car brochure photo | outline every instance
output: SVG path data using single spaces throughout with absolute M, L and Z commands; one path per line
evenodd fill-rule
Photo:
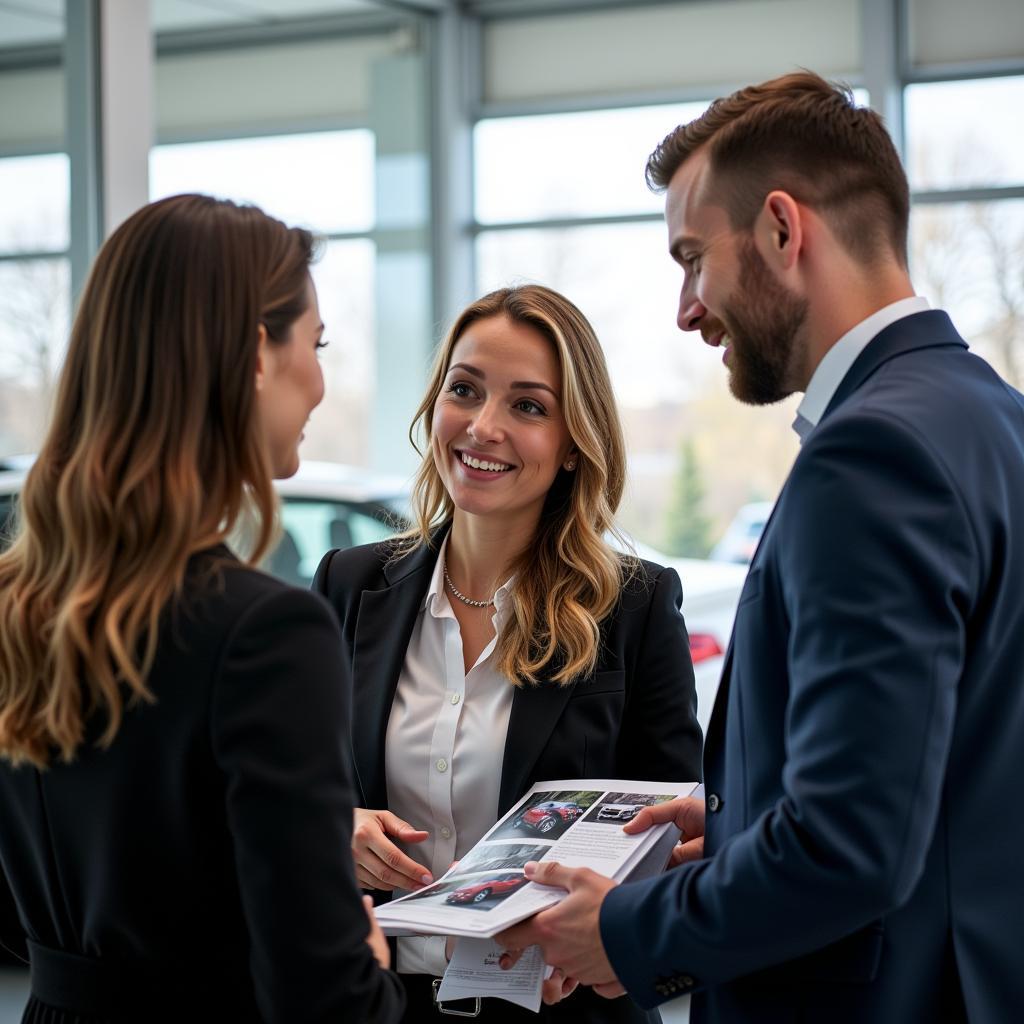
M 680 833 L 672 824 L 659 825 L 636 835 L 627 835 L 621 828 L 645 807 L 692 794 L 698 783 L 659 783 L 616 780 L 562 780 L 537 783 L 460 861 L 434 883 L 376 908 L 376 916 L 386 935 L 446 935 L 486 938 L 562 900 L 566 892 L 527 881 L 523 868 L 528 861 L 554 860 L 569 867 L 588 867 L 620 882 L 662 872 Z

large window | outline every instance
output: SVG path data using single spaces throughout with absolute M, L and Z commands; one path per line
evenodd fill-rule
M 152 199 L 192 190 L 255 204 L 289 224 L 309 227 L 324 240 L 313 273 L 328 346 L 321 355 L 327 396 L 311 417 L 302 451 L 304 457 L 359 464 L 368 460 L 371 398 L 376 387 L 373 304 L 375 245 L 369 236 L 374 224 L 374 136 L 369 130 L 351 130 L 159 146 L 152 152 L 150 170 Z
M 985 79 L 912 85 L 906 91 L 907 159 L 912 188 L 919 194 L 912 216 L 911 249 L 912 268 L 917 286 L 937 306 L 947 309 L 974 350 L 989 360 L 1015 387 L 1024 385 L 1024 134 L 1013 129 L 1024 103 L 1024 77 L 997 77 Z
M 794 402 L 765 411 L 741 407 L 729 394 L 720 352 L 703 345 L 698 335 L 680 333 L 675 324 L 680 274 L 668 256 L 661 198 L 645 188 L 644 169 L 649 152 L 676 125 L 700 115 L 706 104 L 691 103 L 616 110 L 494 119 L 476 125 L 477 291 L 525 281 L 542 282 L 568 295 L 592 322 L 603 345 L 623 417 L 629 454 L 629 484 L 620 514 L 624 527 L 645 543 L 671 554 L 705 555 L 741 504 L 775 497 L 798 448 L 790 429 Z
M 52 401 L 53 383 L 65 349 L 69 325 L 69 188 L 67 156 L 59 153 L 0 159 L 0 243 L 0 456 L 36 451 L 42 439 Z

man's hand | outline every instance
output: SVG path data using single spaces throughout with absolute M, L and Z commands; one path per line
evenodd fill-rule
M 540 863 L 530 862 L 524 867 L 527 878 L 539 884 L 564 888 L 570 893 L 560 904 L 496 935 L 498 941 L 512 953 L 534 944 L 541 945 L 545 962 L 561 970 L 566 977 L 594 987 L 602 995 L 611 998 L 624 992 L 606 955 L 600 935 L 599 922 L 600 907 L 607 892 L 616 885 L 614 881 L 586 868 L 571 869 L 552 861 Z M 514 962 L 511 956 L 502 958 L 502 967 Z
M 396 888 L 416 890 L 433 881 L 432 876 L 427 869 L 402 853 L 389 837 L 408 843 L 421 842 L 429 836 L 428 832 L 416 829 L 387 810 L 370 810 L 356 807 L 352 846 L 358 883 L 362 888 L 392 891 Z
M 686 862 L 701 859 L 703 855 L 705 818 L 705 804 L 703 800 L 690 797 L 684 797 L 646 807 L 622 828 L 627 834 L 636 834 L 658 824 L 673 822 L 682 833 L 681 841 L 674 847 L 669 862 L 669 868 Z
M 542 999 L 545 1005 L 553 1005 L 565 999 L 575 991 L 579 983 L 577 979 L 566 976 L 561 968 L 556 967 L 549 978 L 544 980 L 542 988 Z

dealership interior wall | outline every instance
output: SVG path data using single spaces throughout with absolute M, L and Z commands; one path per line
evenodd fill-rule
M 307 455 L 405 474 L 416 464 L 406 433 L 435 341 L 460 307 L 483 290 L 515 280 L 540 280 L 563 289 L 593 319 L 608 353 L 630 440 L 632 481 L 623 512 L 627 526 L 656 548 L 675 545 L 673 496 L 687 481 L 704 502 L 705 535 L 685 542 L 706 547 L 742 503 L 773 498 L 796 449 L 787 429 L 791 408 L 751 413 L 730 403 L 718 361 L 673 327 L 677 280 L 665 254 L 660 199 L 643 188 L 643 159 L 666 132 L 727 90 L 801 66 L 847 82 L 885 117 L 909 165 L 915 199 L 915 273 L 922 291 L 951 310 L 979 349 L 1018 383 L 1024 360 L 1024 284 L 1014 266 L 1024 265 L 1024 6 L 1017 0 L 634 0 L 237 0 L 66 0 L 0 0 L 0 457 L 33 449 L 41 435 L 76 292 L 102 235 L 131 209 L 153 196 L 192 189 L 255 201 L 289 221 L 308 223 L 326 239 L 316 278 L 332 347 L 325 358 L 329 397 L 313 419 Z

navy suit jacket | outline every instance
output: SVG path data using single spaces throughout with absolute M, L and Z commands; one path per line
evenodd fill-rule
M 858 357 L 797 459 L 749 570 L 706 743 L 704 763 L 707 803 L 705 859 L 608 894 L 601 915 L 601 934 L 617 974 L 637 1001 L 647 1006 L 692 989 L 694 1021 L 840 1022 L 1010 1021 L 1023 1013 L 1024 823 L 1016 810 L 1024 755 L 1024 398 L 967 349 L 944 312 L 928 311 L 901 320 L 882 331 Z

